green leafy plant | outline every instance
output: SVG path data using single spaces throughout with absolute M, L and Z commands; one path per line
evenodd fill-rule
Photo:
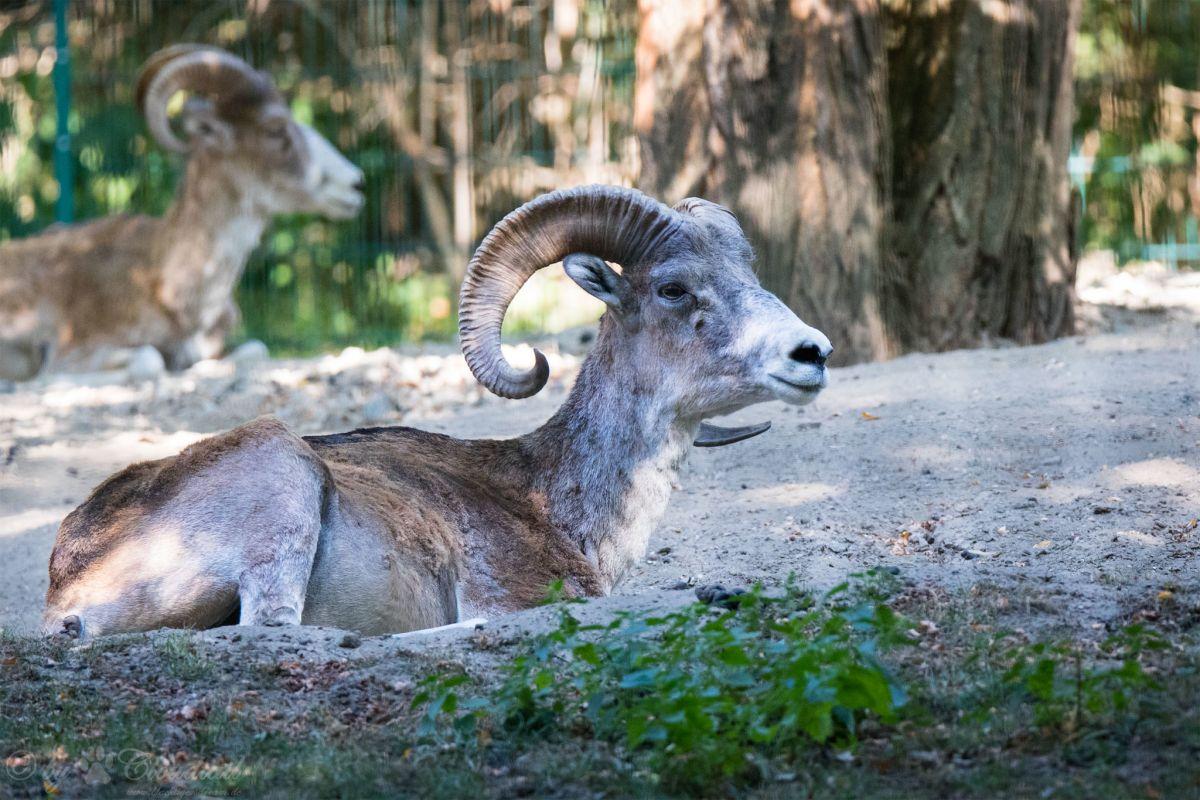
M 1152 701 L 1153 695 L 1163 688 L 1143 663 L 1148 652 L 1162 650 L 1168 646 L 1161 635 L 1138 624 L 1132 624 L 1100 642 L 1093 652 L 1085 652 L 1084 645 L 1077 642 L 1043 642 L 1016 648 L 1008 653 L 1012 663 L 1004 677 L 1005 684 L 1018 688 L 1032 698 L 1035 722 L 1041 726 L 1073 732 L 1091 724 L 1125 715 L 1134 720 L 1141 716 L 1139 706 Z
M 782 597 L 771 597 L 756 589 L 731 599 L 727 608 L 698 604 L 656 617 L 623 612 L 607 625 L 583 625 L 564 604 L 555 628 L 538 636 L 504 670 L 502 683 L 488 696 L 460 697 L 469 680 L 465 673 L 431 675 L 421 685 L 413 703 L 423 709 L 423 729 L 429 733 L 447 719 L 458 736 L 472 732 L 471 742 L 516 741 L 565 733 L 608 741 L 640 757 L 669 791 L 707 790 L 722 782 L 744 783 L 787 771 L 797 756 L 817 745 L 853 747 L 861 721 L 870 716 L 888 723 L 905 703 L 905 693 L 879 658 L 881 651 L 902 641 L 900 620 L 887 605 L 844 584 L 816 599 L 790 583 Z

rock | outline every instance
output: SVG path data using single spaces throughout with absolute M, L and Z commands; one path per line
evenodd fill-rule
M 233 350 L 226 358 L 239 366 L 245 364 L 256 364 L 269 359 L 269 350 L 264 343 L 256 339 L 252 339 L 243 343 Z
M 354 649 L 361 646 L 361 638 L 357 633 L 351 632 L 347 632 L 339 642 L 339 647 L 350 649 Z
M 745 590 L 738 588 L 729 589 L 719 584 L 697 587 L 695 593 L 698 599 L 703 603 L 711 605 L 715 604 L 730 610 L 736 609 L 741 601 L 736 599 L 745 594 Z
M 391 398 L 383 392 L 378 392 L 363 406 L 361 414 L 364 421 L 370 424 L 375 424 L 391 420 L 395 417 L 397 409 Z
M 146 345 L 136 349 L 130 358 L 127 370 L 128 378 L 133 382 L 156 381 L 166 373 L 166 366 L 162 355 L 154 346 Z

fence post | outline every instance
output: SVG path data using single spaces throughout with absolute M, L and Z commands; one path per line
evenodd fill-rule
M 74 169 L 69 128 L 69 118 L 71 103 L 71 71 L 67 22 L 67 9 L 69 0 L 54 0 L 56 39 L 56 56 L 54 68 L 54 80 L 56 115 L 56 135 L 54 153 L 54 170 L 59 189 L 56 210 L 56 219 L 60 222 L 72 222 L 74 215 Z

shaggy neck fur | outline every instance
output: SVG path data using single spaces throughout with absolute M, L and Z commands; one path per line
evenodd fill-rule
M 534 489 L 546 497 L 552 523 L 576 544 L 602 575 L 606 591 L 611 589 L 646 552 L 649 537 L 664 512 L 679 471 L 690 449 L 699 421 L 679 417 L 669 387 L 637 370 L 637 353 L 617 341 L 608 318 L 595 347 L 583 365 L 567 401 L 545 425 L 525 438 L 539 467 Z
M 213 326 L 226 308 L 251 252 L 257 245 L 271 217 L 264 204 L 241 186 L 236 174 L 238 167 L 222 159 L 206 158 L 199 154 L 189 159 L 184 177 L 175 201 L 163 220 L 162 286 L 160 300 L 189 326 L 203 330 Z

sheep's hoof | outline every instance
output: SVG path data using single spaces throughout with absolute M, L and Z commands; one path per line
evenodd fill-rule
M 300 615 L 295 609 L 288 607 L 278 607 L 258 623 L 267 627 L 280 627 L 288 625 L 300 625 Z
M 73 639 L 79 639 L 82 633 L 82 624 L 78 615 L 68 615 L 62 620 L 63 629 L 60 634 Z

